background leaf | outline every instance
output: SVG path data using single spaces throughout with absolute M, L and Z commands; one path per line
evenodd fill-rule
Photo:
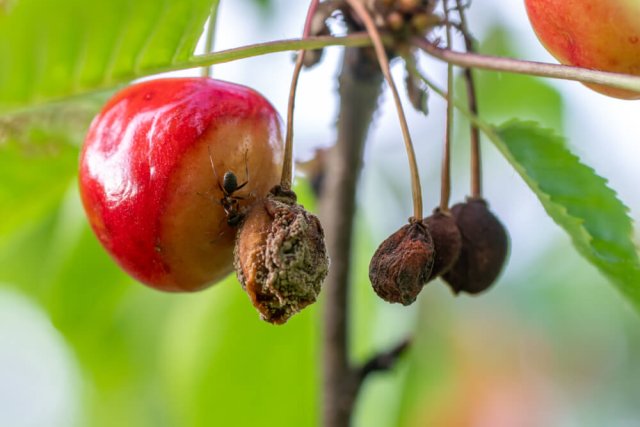
M 111 86 L 148 74 L 159 67 L 187 60 L 191 57 L 210 10 L 212 0 L 115 0 L 100 2 L 88 2 L 80 0 L 21 0 L 0 12 L 0 111 L 26 106 Z
M 640 310 L 640 260 L 632 239 L 632 223 L 627 214 L 627 208 L 617 198 L 615 192 L 606 185 L 606 181 L 585 165 L 565 147 L 563 140 L 551 131 L 539 127 L 536 123 L 513 120 L 498 127 L 492 140 L 536 194 L 552 219 L 567 231 L 579 252 L 596 267 Z
M 8 233 L 45 212 L 61 198 L 75 172 L 77 160 L 77 149 L 67 145 L 63 145 L 60 151 L 49 153 L 43 152 L 30 155 L 23 154 L 18 146 L 12 145 L 0 148 L 0 179 L 4 183 L 0 188 L 0 234 Z
M 26 112 L 0 117 L 0 219 L 0 237 L 18 230 L 26 224 L 37 220 L 51 210 L 60 202 L 70 183 L 76 175 L 79 147 L 90 121 L 99 109 L 103 101 L 103 97 L 87 97 L 86 99 L 54 105 Z
M 319 358 L 318 307 L 311 307 L 298 314 L 283 327 L 274 327 L 261 321 L 234 276 L 204 294 L 183 296 L 174 304 L 165 329 L 164 351 L 160 355 L 162 359 L 162 370 L 165 374 L 163 384 L 173 412 L 179 421 L 176 425 L 195 426 L 230 425 L 247 426 L 261 425 L 304 426 L 316 425 L 318 418 Z

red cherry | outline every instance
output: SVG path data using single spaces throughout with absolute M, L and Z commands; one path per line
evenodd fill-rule
M 532 27 L 545 48 L 561 63 L 600 70 L 630 74 L 640 76 L 640 0 L 525 0 L 525 5 Z M 640 92 L 631 91 L 593 84 L 586 84 L 591 88 L 606 95 L 623 99 L 640 99 Z
M 283 154 L 282 122 L 272 105 L 258 93 L 246 87 L 205 78 L 175 78 L 153 80 L 133 85 L 116 94 L 105 106 L 90 127 L 81 156 L 79 178 L 81 197 L 91 225 L 101 243 L 121 267 L 138 280 L 154 288 L 167 291 L 193 291 L 201 289 L 221 279 L 232 271 L 235 229 L 223 207 L 223 179 L 226 172 L 233 172 L 239 185 L 248 182 L 232 194 L 242 198 L 237 201 L 238 212 L 243 212 L 279 182 Z

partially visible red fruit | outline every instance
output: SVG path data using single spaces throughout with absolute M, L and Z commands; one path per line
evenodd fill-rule
M 233 249 L 236 230 L 227 223 L 227 217 L 220 202 L 223 196 L 220 186 L 225 172 L 232 171 L 240 182 L 249 182 L 234 195 L 244 197 L 239 203 L 239 210 L 246 210 L 248 205 L 263 197 L 279 182 L 283 151 L 281 121 L 276 111 L 264 97 L 249 88 L 206 78 L 175 78 L 148 81 L 130 86 L 114 96 L 92 123 L 81 155 L 79 178 L 81 197 L 91 225 L 102 244 L 121 267 L 138 280 L 154 288 L 166 291 L 193 291 L 201 289 L 223 278 L 232 271 Z M 214 162 L 217 178 L 212 169 L 210 157 Z
M 545 48 L 561 63 L 604 71 L 624 73 L 640 76 L 640 0 L 525 0 L 526 9 L 533 28 Z M 625 99 L 640 99 L 640 92 L 636 92 L 599 85 L 587 84 L 590 88 L 609 96 Z

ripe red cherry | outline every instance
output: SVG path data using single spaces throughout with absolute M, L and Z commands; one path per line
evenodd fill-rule
M 175 78 L 154 80 L 132 85 L 115 95 L 94 120 L 86 138 L 80 161 L 79 181 L 81 197 L 91 225 L 101 243 L 121 267 L 138 280 L 154 288 L 167 291 L 196 291 L 224 278 L 232 269 L 235 229 L 223 207 L 223 179 L 226 172 L 233 172 L 239 185 L 246 181 L 246 185 L 232 194 L 244 198 L 238 201 L 238 210 L 243 211 L 279 182 L 283 152 L 281 119 L 270 103 L 258 93 L 246 87 L 205 78 Z
M 562 63 L 600 70 L 631 74 L 640 76 L 640 0 L 525 0 L 526 9 L 533 28 L 541 42 L 552 55 Z M 587 84 L 590 88 L 610 96 L 625 99 L 640 99 L 640 93 L 598 85 Z

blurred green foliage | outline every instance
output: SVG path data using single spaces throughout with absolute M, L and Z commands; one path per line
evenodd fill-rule
M 73 351 L 84 375 L 85 385 L 90 392 L 86 396 L 87 425 L 185 426 L 236 425 L 313 425 L 318 416 L 318 352 L 319 338 L 317 308 L 310 309 L 292 319 L 286 327 L 276 328 L 261 321 L 235 279 L 229 279 L 207 291 L 191 295 L 164 294 L 133 283 L 108 257 L 97 241 L 84 220 L 77 193 L 73 188 L 54 212 L 3 242 L 0 252 L 0 282 L 10 283 L 22 292 L 28 294 L 46 310 L 56 328 L 62 332 Z
M 192 56 L 210 10 L 211 0 L 156 1 L 152 0 L 113 0 L 101 2 L 88 2 L 80 0 L 23 0 L 9 3 L 6 8 L 0 9 L 0 111 L 18 108 L 111 86 L 147 74 L 153 69 L 186 60 Z
M 558 132 L 563 132 L 564 108 L 562 97 L 555 89 L 542 79 L 524 75 L 499 72 L 484 72 L 474 71 L 474 75 L 478 88 L 477 93 L 478 107 L 483 119 L 493 123 L 516 117 L 520 119 L 528 119 L 537 121 Z M 490 55 L 509 57 L 515 57 L 519 56 L 506 28 L 494 25 L 479 45 L 479 52 Z M 466 95 L 462 78 L 458 78 L 456 94 Z

